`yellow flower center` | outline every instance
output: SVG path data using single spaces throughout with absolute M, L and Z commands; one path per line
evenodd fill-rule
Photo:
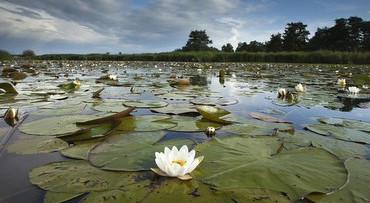
M 185 165 L 186 161 L 184 160 L 175 159 L 170 163 L 172 164 L 176 163 L 180 165 L 181 166 Z

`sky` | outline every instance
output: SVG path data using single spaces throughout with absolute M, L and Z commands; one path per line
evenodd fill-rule
M 318 27 L 333 26 L 335 19 L 356 16 L 368 21 L 370 17 L 370 0 L 364 0 L 135 0 L 0 0 L 0 49 L 6 50 L 13 54 L 20 54 L 24 50 L 29 49 L 34 50 L 36 54 L 59 53 L 104 53 L 108 52 L 112 54 L 123 53 L 147 53 L 172 51 L 185 45 L 191 30 L 205 30 L 208 35 L 213 42 L 212 46 L 220 49 L 225 43 L 231 43 L 236 49 L 238 42 L 249 42 L 255 40 L 262 42 L 268 41 L 272 34 L 283 33 L 287 23 L 294 22 L 302 22 L 308 25 L 307 30 L 313 35 Z

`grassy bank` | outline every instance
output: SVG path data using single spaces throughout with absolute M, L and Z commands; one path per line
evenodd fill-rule
M 315 63 L 338 64 L 370 64 L 370 52 L 343 52 L 321 51 L 316 51 L 314 52 L 238 52 L 234 53 L 218 52 L 176 52 L 154 53 L 132 54 L 122 54 L 118 55 L 106 54 L 87 54 L 83 55 L 79 54 L 50 54 L 37 56 L 37 59 L 44 60 L 101 60 L 124 61 L 170 61 L 193 62 L 275 62 L 298 63 Z

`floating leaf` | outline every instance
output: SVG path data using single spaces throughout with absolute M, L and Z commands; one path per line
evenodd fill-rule
M 115 112 L 113 113 L 119 112 L 127 108 L 124 105 L 123 107 L 123 102 L 128 100 L 120 99 L 104 99 L 103 101 L 96 104 L 94 104 L 92 108 L 98 111 L 107 112 Z
M 137 116 L 127 116 L 120 119 L 121 123 L 117 128 L 118 130 L 127 131 L 154 131 L 168 129 L 172 128 L 176 126 L 176 123 L 169 122 L 168 119 L 172 117 L 170 116 L 156 115 L 141 115 Z
M 205 97 L 198 97 L 191 100 L 189 101 L 193 104 L 198 105 L 206 105 L 211 106 L 222 105 L 220 106 L 232 105 L 237 103 L 239 102 L 235 99 L 231 98 L 223 98 Z
M 222 119 L 221 117 L 226 115 L 230 113 L 230 112 L 220 108 L 212 106 L 197 106 L 196 108 L 199 113 L 205 118 L 212 121 L 222 123 L 228 124 L 226 123 L 230 123 L 232 122 Z
M 77 194 L 82 193 L 96 191 L 101 191 L 117 189 L 135 183 L 135 179 L 138 175 L 138 173 L 130 172 L 132 173 L 121 173 L 102 170 L 92 166 L 86 161 L 75 160 L 73 161 L 64 161 L 51 163 L 35 168 L 29 173 L 29 177 L 32 184 L 36 185 L 45 190 L 54 192 L 67 193 L 73 193 Z
M 270 108 L 266 108 L 266 109 L 259 110 L 259 112 L 263 113 L 272 114 L 282 115 L 286 114 L 286 112 L 279 110 Z
M 5 91 L 6 93 L 17 94 L 18 94 L 18 93 L 14 86 L 13 85 L 13 84 L 6 82 L 1 82 L 0 85 L 0 89 L 6 90 Z
M 337 118 L 319 117 L 315 117 L 319 122 L 332 125 L 339 126 L 343 127 L 348 128 L 370 132 L 370 123 L 365 121 L 349 119 L 345 118 Z
M 91 109 L 91 105 L 89 104 L 82 104 L 84 103 L 79 104 L 75 104 L 65 103 L 67 104 L 48 106 L 47 108 L 45 107 L 40 108 L 36 111 L 31 113 L 34 115 L 55 115 L 53 116 L 60 115 L 67 115 L 80 114 L 87 111 Z
M 124 117 L 128 115 L 134 110 L 137 108 L 135 107 L 131 107 L 129 108 L 117 113 L 103 117 L 98 118 L 86 121 L 77 121 L 76 123 L 80 125 L 85 125 L 98 124 L 106 122 L 110 122 L 110 121 Z
M 212 185 L 222 191 L 227 189 L 243 187 L 250 188 L 260 188 L 276 190 L 286 192 L 293 201 L 299 199 L 312 192 L 316 192 L 329 193 L 345 184 L 347 177 L 347 172 L 342 162 L 334 155 L 320 148 L 303 148 L 282 153 L 276 153 L 281 145 L 279 139 L 270 137 L 254 138 L 236 137 L 227 137 L 217 138 L 201 143 L 194 148 L 200 154 L 206 157 L 199 167 L 199 171 L 192 172 L 196 179 Z
M 89 155 L 89 160 L 93 165 L 106 170 L 125 171 L 131 171 L 148 170 L 156 165 L 154 161 L 155 157 L 155 152 L 163 151 L 166 146 L 169 147 L 175 146 L 180 147 L 187 144 L 190 149 L 195 142 L 190 139 L 174 139 L 161 142 L 157 142 L 165 135 L 162 131 L 158 131 L 154 132 L 150 132 L 140 133 L 136 132 L 119 134 L 110 136 L 92 150 Z
M 68 147 L 68 143 L 64 141 L 61 139 L 50 136 L 26 136 L 26 137 L 18 139 L 13 142 L 8 146 L 7 150 L 9 153 L 24 154 L 48 153 L 56 151 L 59 151 Z
M 324 124 L 311 124 L 304 126 L 309 130 L 325 136 L 331 136 L 334 138 L 349 141 L 370 144 L 370 134 L 368 133 L 357 130 L 345 128 L 343 127 L 337 127 L 332 125 Z
M 185 114 L 192 114 L 194 113 L 199 115 L 197 110 L 196 109 L 194 105 L 189 104 L 185 104 L 179 103 L 181 104 L 169 104 L 168 106 L 160 108 L 155 108 L 151 109 L 151 111 L 159 113 L 172 114 L 178 115 Z
M 74 123 L 78 122 L 90 120 L 93 118 L 97 118 L 102 116 L 96 115 L 69 115 L 67 116 L 62 116 L 46 118 L 32 121 L 25 124 L 22 124 L 19 129 L 23 132 L 27 134 L 38 135 L 61 135 L 75 132 L 82 129 Z
M 295 127 L 291 124 L 287 123 L 271 123 L 262 121 L 254 120 L 247 120 L 245 123 L 241 124 L 235 124 L 224 126 L 223 125 L 222 130 L 224 130 L 228 132 L 235 133 L 242 135 L 253 136 L 268 135 L 272 135 L 279 131 L 293 131 Z
M 327 195 L 309 195 L 307 199 L 311 199 L 316 202 L 367 202 L 370 198 L 369 188 L 370 168 L 370 164 L 369 160 L 353 157 L 346 160 L 345 165 L 348 170 L 349 174 L 349 181 L 347 185 L 339 190 L 334 191 L 334 193 Z
M 81 141 L 83 142 L 78 142 L 71 146 L 61 151 L 61 154 L 67 157 L 73 158 L 76 159 L 88 160 L 88 155 L 91 150 L 100 142 L 98 141 L 84 141 L 86 142 Z
M 85 193 L 76 193 L 78 194 L 72 193 L 63 193 L 47 191 L 44 197 L 44 203 L 61 203 L 72 199 L 84 194 Z
M 123 105 L 126 106 L 130 107 L 147 108 L 157 108 L 164 107 L 168 105 L 168 103 L 164 101 L 152 100 L 135 100 L 133 101 L 127 101 L 123 102 Z
M 291 122 L 280 119 L 270 116 L 259 113 L 254 112 L 252 112 L 248 114 L 250 115 L 250 116 L 257 119 L 269 122 L 282 123 L 291 123 Z
M 183 116 L 171 116 L 173 117 L 167 120 L 173 123 L 176 123 L 177 125 L 176 127 L 169 129 L 170 131 L 189 132 L 205 131 L 207 128 L 208 127 L 220 128 L 222 125 L 218 123 L 210 121 L 206 119 L 197 119 L 193 117 Z

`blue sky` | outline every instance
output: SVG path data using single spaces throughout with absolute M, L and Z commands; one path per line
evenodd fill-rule
M 255 40 L 262 42 L 269 40 L 271 34 L 282 33 L 287 23 L 300 21 L 307 25 L 312 36 L 318 27 L 334 26 L 334 19 L 355 16 L 360 17 L 364 20 L 370 20 L 370 0 L 234 0 L 112 0 L 5 0 L 0 0 L 0 49 L 5 49 L 16 55 L 26 49 L 33 49 L 37 54 L 54 53 L 119 53 L 139 53 L 172 51 L 185 45 L 190 31 L 198 29 L 205 30 L 213 42 L 212 46 L 219 48 L 224 44 L 231 43 L 236 47 L 238 42 L 248 42 Z

